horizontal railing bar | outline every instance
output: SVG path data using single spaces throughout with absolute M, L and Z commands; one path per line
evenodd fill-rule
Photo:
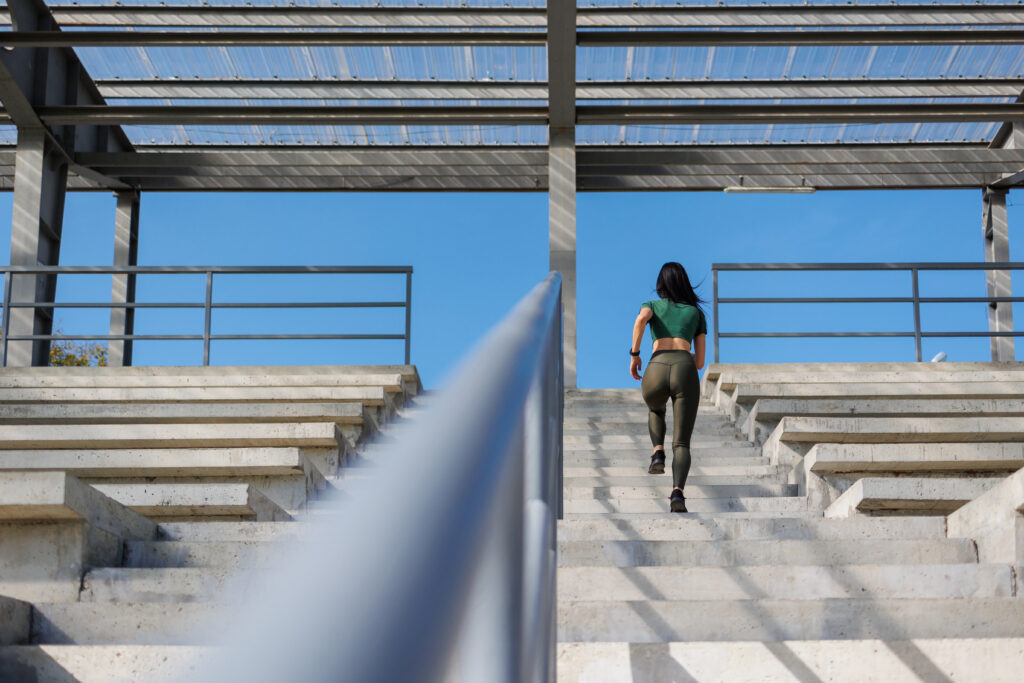
M 287 274 L 324 273 L 368 274 L 404 274 L 413 272 L 412 266 L 218 266 L 27 266 L 9 265 L 0 267 L 0 272 L 10 272 L 16 274 L 120 274 L 124 273 L 147 274 L 204 274 L 210 272 L 217 274 L 255 274 L 264 273 Z
M 720 332 L 718 336 L 722 338 L 728 337 L 735 338 L 787 338 L 804 337 L 808 338 L 831 337 L 877 337 L 881 338 L 892 337 L 915 337 L 915 332 L 837 332 L 781 333 L 728 333 Z M 921 332 L 921 337 L 995 337 L 1024 336 L 1024 331 L 1010 331 L 994 332 Z
M 881 270 L 1024 270 L 1024 262 L 1002 262 L 980 263 L 954 262 L 908 262 L 874 263 L 849 263 L 720 263 L 712 264 L 712 270 L 727 271 L 795 271 L 860 270 L 864 271 Z
M 286 302 L 268 303 L 216 302 L 211 304 L 211 308 L 371 308 L 402 308 L 406 307 L 406 302 Z M 122 303 L 107 302 L 99 303 L 77 302 L 13 302 L 8 305 L 13 308 L 101 308 L 105 309 L 150 308 L 206 308 L 204 303 L 186 303 L 148 302 Z
M 913 303 L 913 297 L 888 297 L 866 298 L 840 297 L 833 298 L 825 297 L 796 297 L 790 298 L 779 297 L 775 298 L 718 298 L 720 304 L 729 303 Z M 920 297 L 916 300 L 920 303 L 1003 303 L 1024 302 L 1024 297 Z
M 223 334 L 219 335 L 212 334 L 208 337 L 211 341 L 224 340 L 242 340 L 246 339 L 261 340 L 406 340 L 406 334 L 352 334 L 338 335 L 324 334 L 230 335 Z M 204 334 L 196 335 L 10 335 L 6 338 L 10 341 L 33 341 L 37 340 L 60 341 L 67 340 L 71 341 L 158 340 L 205 340 Z

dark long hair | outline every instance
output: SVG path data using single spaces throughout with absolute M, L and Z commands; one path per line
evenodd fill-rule
M 696 307 L 704 314 L 702 306 L 706 301 L 698 297 L 691 284 L 684 267 L 679 262 L 667 262 L 662 267 L 657 278 L 656 289 L 658 296 L 668 299 L 676 303 L 688 304 Z

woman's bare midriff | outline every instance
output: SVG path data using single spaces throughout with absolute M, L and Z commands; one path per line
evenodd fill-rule
M 674 350 L 690 351 L 690 344 L 688 340 L 680 338 L 661 338 L 654 340 L 653 351 Z

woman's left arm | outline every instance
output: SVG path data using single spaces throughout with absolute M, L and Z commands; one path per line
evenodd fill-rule
M 630 350 L 639 352 L 643 336 L 644 330 L 648 321 L 653 317 L 653 313 L 652 309 L 644 307 L 640 312 L 636 319 L 634 326 Z M 630 374 L 635 380 L 640 380 L 641 362 L 639 356 L 631 356 L 630 361 Z
M 699 334 L 694 339 L 694 347 L 695 365 L 698 370 L 703 369 L 705 360 L 706 340 L 706 334 Z

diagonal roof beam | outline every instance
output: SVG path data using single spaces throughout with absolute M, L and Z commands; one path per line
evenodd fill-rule
M 132 147 L 126 135 L 118 128 L 107 125 L 62 125 L 52 128 L 38 116 L 38 109 L 56 103 L 62 105 L 84 103 L 103 106 L 104 100 L 71 48 L 22 48 L 0 51 L 0 98 L 11 121 L 20 129 L 41 129 L 68 160 L 71 171 L 103 186 L 117 190 L 131 189 L 127 184 L 83 166 L 75 161 L 75 151 L 131 151 Z M 44 3 L 39 0 L 7 0 L 15 31 L 26 30 L 34 32 L 59 33 L 59 28 Z

